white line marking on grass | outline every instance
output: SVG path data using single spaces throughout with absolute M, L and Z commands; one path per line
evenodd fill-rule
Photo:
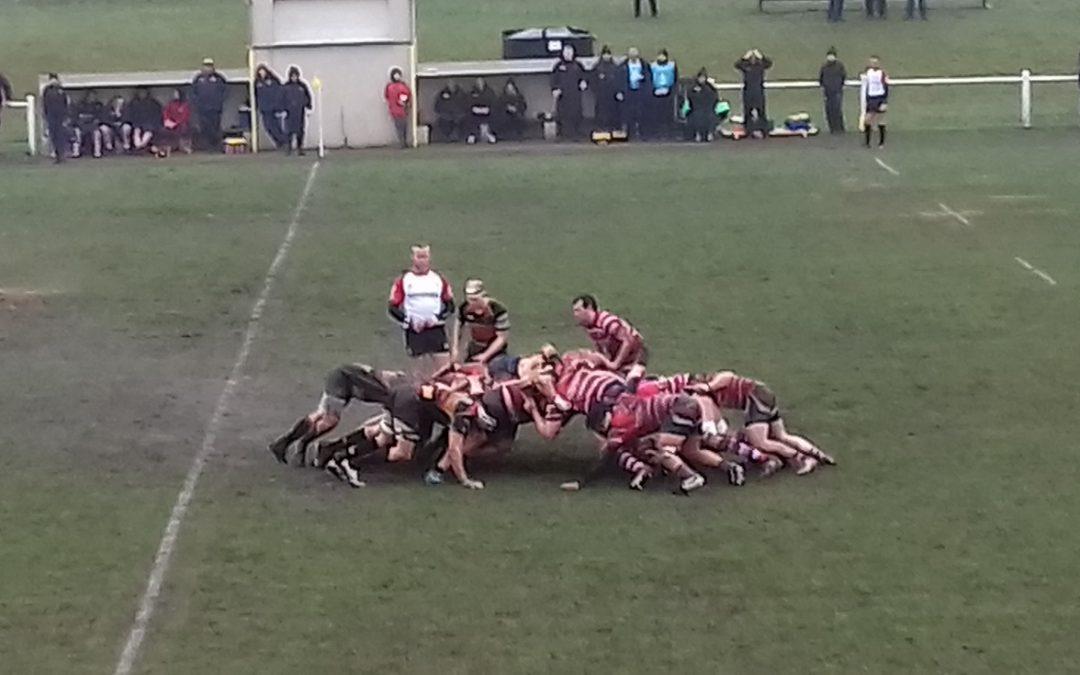
M 889 165 L 880 158 L 875 158 L 876 163 L 885 170 L 896 177 L 901 175 L 899 171 Z
M 943 203 L 938 203 L 944 213 L 955 218 L 965 226 L 970 227 L 972 222 L 967 217 L 960 213 L 955 211 Z
M 193 497 L 195 489 L 209 456 L 214 450 L 226 411 L 235 393 L 258 331 L 265 306 L 280 269 L 289 252 L 316 177 L 319 165 L 317 160 L 312 166 L 285 236 L 269 268 L 261 290 L 252 309 L 238 354 L 206 428 L 201 447 L 195 456 L 173 507 L 155 557 L 153 565 L 132 626 L 115 669 L 115 675 L 129 675 L 138 656 L 157 602 L 178 539 L 179 531 Z
M 1027 261 L 1019 257 L 1013 258 L 1024 268 L 1045 281 L 1050 285 L 1056 286 L 1057 282 L 1049 275 L 1043 271 L 1035 267 Z

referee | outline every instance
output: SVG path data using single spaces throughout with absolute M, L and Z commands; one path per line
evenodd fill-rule
M 388 312 L 391 318 L 403 327 L 405 348 L 409 357 L 426 362 L 418 369 L 426 376 L 449 363 L 450 347 L 445 328 L 445 321 L 453 313 L 454 304 L 451 286 L 441 274 L 431 269 L 431 251 L 429 245 L 418 245 L 411 247 L 411 267 L 400 275 L 392 285 L 388 305 Z

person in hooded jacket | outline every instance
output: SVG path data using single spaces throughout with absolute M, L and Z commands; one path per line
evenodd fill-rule
M 773 61 L 757 50 L 752 48 L 733 66 L 743 74 L 743 89 L 742 93 L 744 113 L 744 124 L 748 132 L 755 131 L 767 133 L 767 124 L 765 86 L 765 72 L 773 66 Z
M 54 160 L 57 164 L 62 163 L 69 148 L 70 134 L 66 124 L 69 115 L 70 99 L 64 90 L 56 73 L 50 73 L 48 77 L 48 83 L 42 92 L 42 99 L 43 111 L 50 142 L 53 148 Z
M 436 125 L 443 140 L 448 142 L 458 140 L 461 133 L 465 131 L 464 123 L 468 115 L 468 95 L 454 82 L 449 82 L 438 94 L 435 102 L 434 109 L 436 116 Z
M 198 115 L 200 135 L 207 150 L 218 152 L 223 152 L 222 139 L 221 118 L 227 91 L 227 81 L 215 68 L 214 59 L 206 58 L 203 62 L 201 71 L 192 80 L 192 104 Z
M 497 102 L 497 96 L 483 77 L 477 77 L 469 94 L 469 110 L 471 122 L 467 143 L 471 144 L 476 143 L 478 139 L 491 143 L 495 143 L 497 139 L 492 132 L 491 125 L 493 112 Z
M 692 139 L 697 142 L 712 142 L 716 124 L 715 110 L 718 99 L 717 92 L 713 84 L 709 82 L 707 70 L 703 67 L 697 74 L 694 82 L 686 93 L 690 108 L 687 118 L 688 130 Z
M 620 77 L 620 66 L 615 61 L 609 47 L 605 44 L 601 50 L 600 57 L 592 71 L 592 86 L 595 96 L 594 122 L 597 130 L 609 132 L 622 127 L 622 117 L 621 112 L 623 83 Z
M 384 99 L 388 107 L 388 112 L 394 124 L 401 148 L 409 148 L 408 131 L 410 125 L 409 112 L 412 101 L 412 92 L 409 86 L 404 81 L 402 68 L 395 67 L 390 70 L 390 80 L 384 88 Z
M 657 58 L 650 66 L 652 88 L 648 114 L 649 136 L 663 137 L 669 132 L 674 114 L 675 88 L 678 81 L 678 71 L 675 62 L 671 60 L 667 49 L 661 49 L 658 53 Z
M 260 64 L 256 69 L 255 88 L 256 104 L 263 127 L 276 147 L 284 146 L 288 139 L 284 130 L 283 119 L 284 115 L 283 96 L 283 86 L 279 77 L 264 64 Z
M 141 87 L 136 90 L 135 96 L 129 103 L 126 110 L 128 121 L 132 128 L 132 150 L 139 151 L 149 149 L 162 125 L 163 115 L 162 107 L 158 101 L 151 96 L 148 87 Z
M 646 105 L 653 90 L 651 82 L 651 70 L 649 65 L 640 58 L 640 54 L 637 48 L 631 46 L 627 53 L 627 57 L 620 66 L 620 90 L 617 94 L 617 98 L 620 102 L 626 129 L 628 135 L 640 139 L 646 130 L 648 125 L 645 119 Z
M 288 81 L 283 85 L 282 92 L 283 107 L 286 113 L 287 153 L 291 154 L 294 144 L 298 155 L 304 155 L 304 140 L 306 121 L 306 114 L 312 107 L 312 100 L 309 87 L 301 78 L 301 73 L 299 67 L 291 66 L 288 71 Z
M 819 84 L 823 90 L 826 118 L 831 134 L 841 134 L 845 132 L 845 126 L 843 114 L 843 90 L 847 75 L 845 65 L 838 59 L 835 47 L 831 47 L 826 54 L 826 60 L 819 71 Z
M 525 119 L 527 108 L 527 103 L 514 81 L 511 77 L 506 83 L 498 101 L 497 108 L 496 126 L 500 135 L 519 140 L 523 137 L 526 124 Z
M 582 94 L 588 87 L 587 74 L 576 57 L 575 47 L 568 44 L 563 46 L 561 55 L 553 69 L 551 77 L 551 88 L 554 101 L 559 135 L 563 139 L 579 137 L 581 124 L 583 119 L 582 102 Z
M 91 89 L 86 91 L 82 99 L 75 107 L 74 113 L 75 125 L 75 138 L 73 148 L 73 157 L 80 157 L 86 147 L 92 149 L 93 157 L 98 158 L 102 157 L 103 137 L 100 126 L 105 116 L 105 107 L 98 97 L 96 91 Z
M 5 77 L 3 73 L 0 73 L 0 124 L 2 124 L 2 120 L 4 105 L 13 99 L 13 91 L 9 80 Z

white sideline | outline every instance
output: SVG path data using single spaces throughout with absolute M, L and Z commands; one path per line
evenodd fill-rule
M 173 507 L 133 623 L 115 669 L 115 675 L 130 675 L 137 658 L 151 619 L 178 539 L 179 531 L 208 458 L 214 449 L 224 416 L 239 383 L 241 374 L 249 356 L 252 344 L 257 334 L 265 306 L 279 271 L 291 247 L 320 165 L 317 160 L 312 166 L 285 236 L 269 268 L 261 290 L 252 309 L 238 354 L 206 428 L 201 447 L 195 456 Z
M 971 222 L 968 218 L 952 209 L 943 203 L 939 203 L 939 205 L 946 214 L 955 218 L 964 225 L 968 227 L 971 227 Z
M 1050 275 L 1039 269 L 1034 267 L 1031 263 L 1019 257 L 1013 258 L 1023 267 L 1048 283 L 1049 285 L 1056 286 L 1057 282 Z
M 874 158 L 878 165 L 891 174 L 895 176 L 901 176 L 900 172 L 889 165 L 879 158 Z

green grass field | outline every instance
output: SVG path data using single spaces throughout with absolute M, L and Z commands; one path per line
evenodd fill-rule
M 1075 522 L 1080 515 L 1075 452 L 1077 393 L 1077 196 L 1071 174 L 1076 133 L 901 134 L 883 159 L 901 175 L 887 174 L 868 153 L 823 139 L 803 145 L 673 146 L 473 152 L 460 148 L 336 155 L 324 161 L 183 531 L 137 672 L 1068 672 L 1080 668 Z M 109 672 L 116 663 L 172 504 L 233 361 L 248 314 L 310 169 L 302 160 L 219 158 L 153 163 L 138 161 L 0 167 L 4 217 L 0 263 L 4 449 L 0 456 L 0 658 L 6 672 Z M 588 465 L 592 446 L 579 430 L 549 446 L 528 433 L 503 464 L 475 468 L 489 489 L 424 488 L 413 470 L 373 470 L 367 490 L 353 491 L 318 473 L 279 467 L 263 449 L 268 439 L 314 403 L 325 370 L 349 358 L 402 364 L 397 332 L 383 314 L 387 285 L 416 238 L 432 241 L 439 267 L 455 281 L 478 274 L 512 310 L 516 348 L 583 343 L 568 314 L 567 299 L 586 289 L 635 321 L 650 341 L 657 371 L 730 366 L 773 384 L 792 424 L 838 455 L 841 465 L 802 479 L 787 474 L 735 490 L 716 477 L 704 493 L 683 500 L 657 484 L 646 494 L 631 493 L 615 480 L 571 496 L 556 487 Z M 1053 286 L 1016 263 L 1017 256 L 1052 276 Z M 37 290 L 40 297 L 17 301 L 13 288 Z

